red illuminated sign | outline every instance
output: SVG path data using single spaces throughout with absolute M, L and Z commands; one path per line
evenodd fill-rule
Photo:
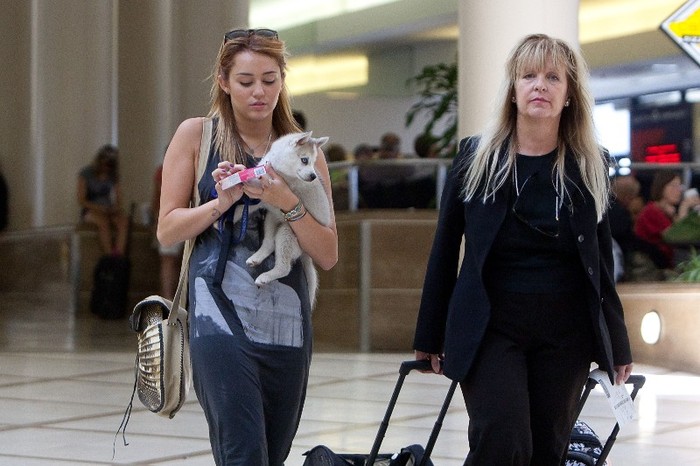
M 681 155 L 679 150 L 677 144 L 662 144 L 660 145 L 655 145 L 647 146 L 645 150 L 645 156 L 644 158 L 646 162 L 655 163 L 681 163 Z

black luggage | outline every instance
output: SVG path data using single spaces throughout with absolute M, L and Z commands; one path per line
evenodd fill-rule
M 103 319 L 111 320 L 125 318 L 127 311 L 130 271 L 131 265 L 129 258 L 129 251 L 131 239 L 131 232 L 135 207 L 132 203 L 129 215 L 126 249 L 123 256 L 104 255 L 98 261 L 93 271 L 93 282 L 90 300 L 90 309 L 92 313 Z
M 325 445 L 319 445 L 303 454 L 307 457 L 302 466 L 433 466 L 430 456 L 442 426 L 443 421 L 458 383 L 453 381 L 443 402 L 440 412 L 430 435 L 428 442 L 424 448 L 420 445 L 416 444 L 405 447 L 398 452 L 390 454 L 386 453 L 379 453 L 388 425 L 406 376 L 413 370 L 431 370 L 429 360 L 406 361 L 401 364 L 398 379 L 372 448 L 369 454 L 335 453 Z
M 576 422 L 572 432 L 567 457 L 566 466 L 604 466 L 611 449 L 615 442 L 620 428 L 619 424 L 616 423 L 604 444 L 601 441 L 597 435 L 589 425 L 579 419 Z M 626 383 L 634 386 L 629 396 L 634 400 L 638 392 L 643 386 L 646 380 L 644 376 L 640 375 L 631 375 L 628 379 Z M 578 414 L 579 416 L 592 390 L 598 383 L 594 378 L 589 377 L 578 405 Z
M 336 453 L 324 445 L 319 445 L 304 453 L 306 459 L 302 466 L 433 466 L 430 456 L 442 426 L 443 421 L 450 404 L 458 382 L 452 381 L 425 449 L 419 444 L 410 445 L 393 454 L 379 453 L 395 405 L 406 375 L 413 370 L 431 370 L 430 362 L 426 360 L 419 361 L 406 361 L 401 364 L 399 377 L 382 422 L 369 455 L 363 454 Z M 604 445 L 593 430 L 583 421 L 577 420 L 572 432 L 565 466 L 604 466 L 610 451 L 616 440 L 620 427 L 616 423 Z M 578 407 L 577 416 L 580 414 L 591 392 L 598 382 L 594 378 L 589 377 L 583 391 Z M 641 375 L 631 375 L 626 382 L 634 387 L 629 396 L 634 400 L 638 392 L 643 386 L 646 379 Z
M 91 312 L 103 319 L 119 319 L 125 316 L 127 307 L 130 264 L 128 257 L 124 256 L 117 256 L 105 255 L 99 259 L 94 269 L 93 278 L 93 285 L 91 293 L 90 306 Z

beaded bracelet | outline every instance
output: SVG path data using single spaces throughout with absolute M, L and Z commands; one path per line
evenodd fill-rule
M 288 222 L 296 221 L 302 218 L 306 213 L 306 211 L 300 199 L 296 206 L 291 210 L 287 212 L 281 211 L 284 215 L 284 220 Z

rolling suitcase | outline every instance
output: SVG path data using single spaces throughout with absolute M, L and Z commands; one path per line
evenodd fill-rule
M 566 466 L 605 466 L 607 458 L 616 440 L 620 427 L 618 423 L 616 423 L 604 444 L 590 426 L 578 418 L 572 431 L 567 457 Z M 630 396 L 634 401 L 638 392 L 643 386 L 646 380 L 643 375 L 631 375 L 628 379 L 626 383 L 633 386 Z M 581 412 L 591 392 L 598 382 L 594 378 L 589 377 L 586 384 L 578 406 L 578 416 Z
M 381 423 L 372 448 L 369 454 L 342 454 L 336 453 L 326 446 L 320 444 L 303 454 L 307 457 L 302 466 L 433 466 L 430 456 L 442 426 L 443 421 L 450 404 L 458 382 L 453 381 L 449 388 L 436 421 L 434 425 L 425 448 L 418 444 L 410 445 L 393 454 L 379 453 L 385 435 L 395 406 L 405 378 L 412 370 L 430 370 L 430 362 L 426 360 L 419 361 L 406 361 L 401 364 L 397 381 L 383 419 Z

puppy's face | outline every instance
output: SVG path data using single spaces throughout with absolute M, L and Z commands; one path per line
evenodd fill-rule
M 316 138 L 311 138 L 311 132 L 305 133 L 294 133 L 284 136 L 276 141 L 272 146 L 266 157 L 277 172 L 288 178 L 297 178 L 303 181 L 310 182 L 314 181 L 318 176 L 315 170 L 315 165 L 318 148 L 328 141 L 328 137 Z

